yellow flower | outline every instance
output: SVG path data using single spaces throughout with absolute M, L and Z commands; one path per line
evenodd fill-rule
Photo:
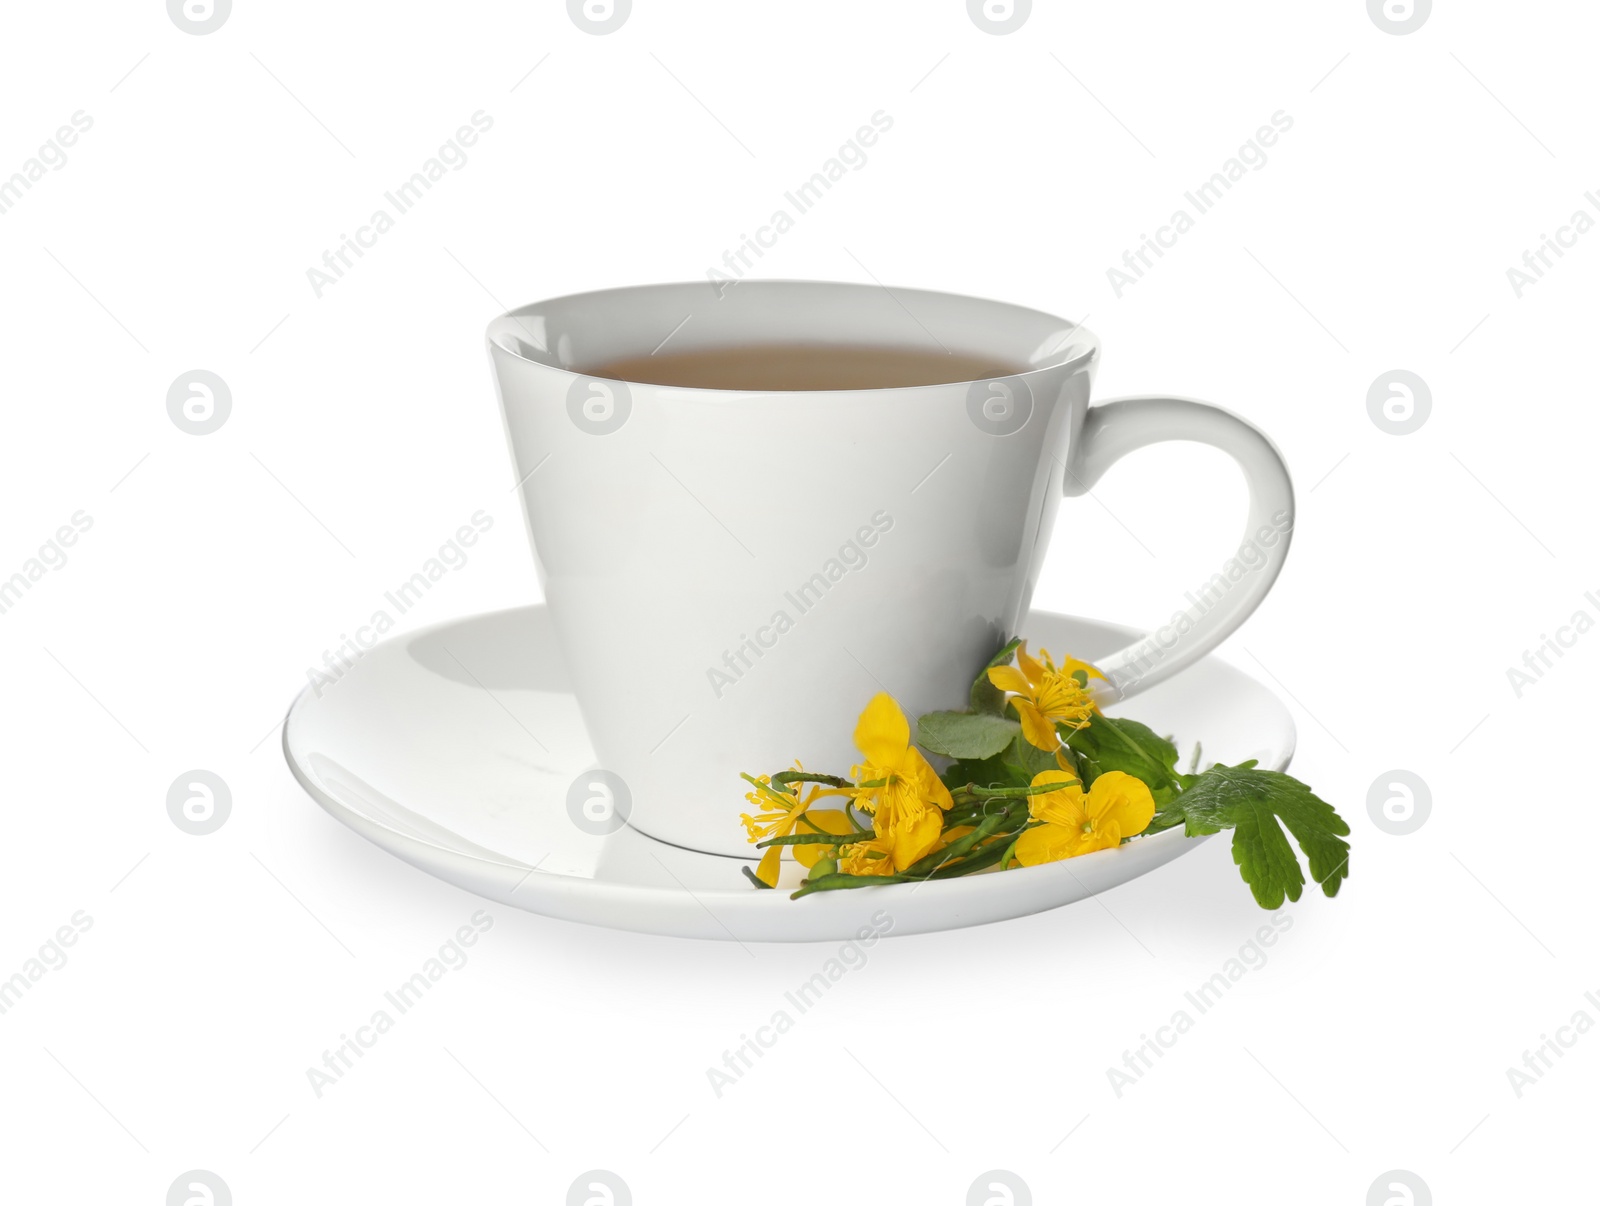
M 1058 721 L 1073 729 L 1086 728 L 1095 709 L 1092 696 L 1072 675 L 1081 671 L 1087 678 L 1106 677 L 1090 664 L 1068 657 L 1057 667 L 1047 650 L 1041 650 L 1043 664 L 1028 655 L 1025 641 L 1016 649 L 1017 666 L 1004 665 L 989 668 L 986 675 L 993 686 L 1011 694 L 1008 701 L 1016 708 L 1025 737 L 1029 743 L 1042 750 L 1055 750 L 1059 743 L 1055 726 Z
M 1086 794 L 1074 776 L 1061 770 L 1040 772 L 1033 780 L 1034 787 L 1059 783 L 1061 788 L 1029 797 L 1030 816 L 1044 824 L 1026 830 L 1016 841 L 1015 858 L 1026 867 L 1119 846 L 1123 838 L 1141 834 L 1154 818 L 1155 805 L 1149 788 L 1143 781 L 1117 770 L 1100 774 Z
M 843 811 L 811 808 L 819 798 L 848 794 L 841 789 L 825 789 L 813 784 L 802 798 L 796 784 L 784 790 L 771 787 L 770 776 L 760 776 L 757 790 L 746 794 L 746 798 L 757 811 L 756 815 L 742 814 L 749 841 L 755 843 L 771 838 L 800 833 L 824 832 L 843 835 L 855 830 Z M 771 846 L 764 851 L 756 872 L 757 877 L 770 887 L 776 887 L 783 846 Z M 796 861 L 808 868 L 815 864 L 830 847 L 823 843 L 792 845 Z
M 839 868 L 841 873 L 859 876 L 890 875 L 896 870 L 893 855 L 893 843 L 889 837 L 875 837 L 868 840 L 840 847 Z
M 874 838 L 839 848 L 840 872 L 856 875 L 886 875 L 903 870 L 927 855 L 971 832 L 972 826 L 958 827 L 944 832 L 942 812 L 929 807 L 919 814 L 902 818 L 900 824 L 892 829 L 881 829 L 875 817 Z
M 942 811 L 953 807 L 952 796 L 921 752 L 911 744 L 909 721 L 891 696 L 881 692 L 870 701 L 859 718 L 854 738 L 866 761 L 852 769 L 858 786 L 851 790 L 858 806 L 873 815 L 876 849 L 889 852 L 895 871 L 903 870 L 937 847 L 943 824 Z

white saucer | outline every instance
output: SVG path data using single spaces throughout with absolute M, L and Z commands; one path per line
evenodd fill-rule
M 897 935 L 983 924 L 1069 904 L 1137 877 L 1198 846 L 1178 829 L 1063 862 L 954 879 L 821 893 L 793 902 L 786 891 L 755 889 L 740 871 L 741 860 L 670 847 L 626 827 L 603 837 L 583 832 L 568 814 L 568 787 L 594 760 L 546 610 L 535 606 L 456 620 L 379 644 L 318 696 L 308 688 L 291 706 L 282 738 L 290 768 L 311 796 L 341 822 L 407 862 L 466 890 L 535 913 L 609 927 L 675 936 L 744 941 L 843 941 L 887 913 Z M 1119 708 L 1177 739 L 1185 767 L 1194 742 L 1202 742 L 1206 762 L 1257 758 L 1265 767 L 1286 768 L 1296 740 L 1292 718 L 1277 697 L 1253 679 L 1213 657 Z M 1035 611 L 1022 629 L 1033 645 L 1091 660 L 1127 644 L 1137 634 L 1102 623 Z M 726 795 L 730 828 L 738 826 L 745 784 L 720 785 Z

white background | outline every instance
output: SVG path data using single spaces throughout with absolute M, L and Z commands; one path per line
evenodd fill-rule
M 0 577 L 10 576 L 80 509 L 94 525 L 0 621 L 7 785 L 0 891 L 0 976 L 11 975 L 79 909 L 93 925 L 0 1021 L 7 1200 L 160 1203 L 182 1170 L 212 1169 L 242 1202 L 558 1202 L 584 1169 L 613 1169 L 639 1202 L 962 1201 L 979 1172 L 1010 1169 L 1039 1200 L 1360 1203 L 1385 1169 L 1412 1170 L 1440 1203 L 1563 1200 L 1593 1133 L 1600 1038 L 1587 1035 L 1519 1099 L 1505 1074 L 1600 991 L 1585 836 L 1599 636 L 1585 636 L 1519 699 L 1505 673 L 1600 588 L 1592 537 L 1593 327 L 1600 234 L 1586 235 L 1519 299 L 1505 273 L 1600 188 L 1593 136 L 1592 5 L 1447 3 L 1406 37 L 1381 31 L 1360 3 L 1041 4 L 1015 34 L 983 33 L 955 0 L 771 5 L 642 1 L 613 35 L 583 33 L 555 1 L 439 6 L 242 0 L 214 34 L 182 33 L 158 2 L 9 5 L 0 44 L 0 178 L 18 169 L 79 109 L 94 127 L 0 219 L 6 433 L 0 448 Z M 716 1098 L 705 1075 L 833 951 L 676 941 L 578 927 L 500 907 L 471 957 L 320 1100 L 305 1074 L 483 903 L 379 852 L 312 805 L 286 772 L 274 727 L 311 667 L 479 508 L 496 526 L 404 622 L 414 626 L 536 599 L 482 343 L 484 323 L 504 306 L 592 287 L 701 277 L 880 108 L 894 128 L 758 265 L 760 275 L 870 280 L 980 294 L 1086 319 L 1107 345 L 1098 396 L 1169 390 L 1223 403 L 1271 432 L 1295 472 L 1301 504 L 1294 550 L 1276 592 L 1223 653 L 1289 698 L 1302 732 L 1295 769 L 1352 822 L 1353 876 L 1338 900 L 1305 897 L 1270 957 L 1120 1098 L 1106 1077 L 1263 923 L 1221 842 L 1093 902 L 999 926 L 885 942 L 735 1088 Z M 1220 455 L 1180 445 L 1131 457 L 1067 513 L 1035 605 L 1127 622 L 1156 623 L 1231 550 L 1243 491 Z M 339 284 L 316 297 L 305 273 L 479 109 L 494 128 Z M 1105 274 L 1280 109 L 1294 127 L 1143 279 L 1117 297 Z M 234 812 L 210 837 L 181 833 L 165 814 L 168 784 L 193 767 L 224 777 Z M 193 367 L 221 374 L 234 403 L 222 429 L 198 438 L 168 420 L 167 386 Z M 1396 437 L 1368 418 L 1368 386 L 1398 366 L 1429 383 L 1434 408 L 1420 431 Z M 1367 814 L 1368 787 L 1398 767 L 1431 786 L 1432 817 L 1411 836 L 1385 834 Z

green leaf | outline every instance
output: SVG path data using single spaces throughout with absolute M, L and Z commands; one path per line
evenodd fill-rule
M 1333 808 L 1313 794 L 1308 786 L 1285 773 L 1257 768 L 1253 760 L 1231 767 L 1216 765 L 1194 778 L 1168 809 L 1181 811 L 1189 837 L 1234 829 L 1233 857 L 1259 905 L 1270 910 L 1299 899 L 1306 878 L 1280 823 L 1288 829 L 1307 858 L 1311 877 L 1332 898 L 1349 874 L 1349 827 Z
M 1086 784 L 1092 784 L 1094 778 L 1109 771 L 1122 771 L 1142 780 L 1150 787 L 1158 805 L 1165 803 L 1175 795 L 1179 780 L 1175 770 L 1178 754 L 1173 743 L 1139 722 L 1127 719 L 1096 715 L 1088 726 L 1065 735 L 1067 745 L 1077 753 Z
M 1031 783 L 1033 778 L 1042 771 L 1059 769 L 1053 752 L 1041 750 L 1031 744 L 1020 734 L 1006 752 L 1005 756 L 1021 769 L 1026 783 Z
M 953 789 L 970 783 L 982 786 L 1001 786 L 1024 787 L 1030 785 L 1034 776 L 1043 770 L 1057 768 L 1052 754 L 1034 748 L 1019 732 L 1001 753 L 985 759 L 965 759 L 954 762 L 941 777 L 947 786 Z
M 929 752 L 959 759 L 986 759 L 999 754 L 1006 749 L 1021 731 L 1017 721 L 986 713 L 941 711 L 924 714 L 918 721 L 917 743 Z
M 969 692 L 969 705 L 973 711 L 1003 716 L 1005 707 L 1005 695 L 990 682 L 987 676 L 988 669 L 1010 663 L 1022 638 L 1014 638 L 1007 642 L 977 675 Z

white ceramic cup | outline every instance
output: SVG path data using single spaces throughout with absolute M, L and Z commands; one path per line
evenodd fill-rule
M 912 720 L 927 710 L 965 707 L 970 680 L 1025 616 L 1062 497 L 1085 493 L 1114 461 L 1146 444 L 1182 439 L 1216 446 L 1236 458 L 1249 485 L 1249 516 L 1239 550 L 1166 626 L 1099 663 L 1111 682 L 1100 690 L 1107 703 L 1157 683 L 1204 655 L 1248 617 L 1279 573 L 1293 528 L 1293 491 L 1282 459 L 1261 431 L 1219 408 L 1183 398 L 1135 398 L 1088 405 L 1099 344 L 1082 326 L 1027 308 L 949 294 L 822 281 L 658 284 L 581 294 L 525 306 L 493 321 L 487 338 L 541 582 L 599 764 L 568 796 L 577 824 L 615 816 L 654 838 L 703 851 L 747 857 L 740 772 L 767 773 L 793 765 L 845 774 L 859 758 L 850 738 L 862 706 L 880 689 L 892 693 Z M 599 380 L 583 370 L 666 347 L 679 352 L 754 343 L 857 344 L 965 353 L 1019 366 L 1015 375 L 984 381 L 870 390 L 756 393 Z

